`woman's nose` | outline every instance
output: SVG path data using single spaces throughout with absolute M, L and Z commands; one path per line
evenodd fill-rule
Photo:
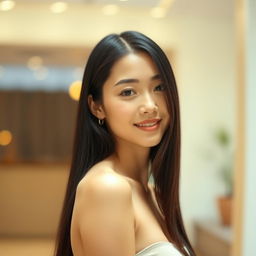
M 143 101 L 140 107 L 140 113 L 143 114 L 148 113 L 150 114 L 156 112 L 158 109 L 158 107 L 155 101 L 152 97 L 153 96 L 147 95 L 144 98 L 143 96 Z

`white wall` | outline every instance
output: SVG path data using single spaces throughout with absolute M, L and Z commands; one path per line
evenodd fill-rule
M 234 28 L 232 22 L 223 20 L 195 19 L 191 18 L 177 22 L 178 30 L 180 34 L 180 39 L 177 50 L 178 66 L 178 83 L 180 88 L 181 106 L 182 129 L 183 133 L 182 168 L 182 189 L 181 193 L 184 216 L 190 231 L 192 227 L 190 222 L 194 219 L 202 218 L 218 220 L 218 215 L 216 205 L 216 199 L 223 191 L 223 186 L 214 160 L 209 160 L 214 153 L 213 138 L 213 134 L 216 129 L 223 127 L 227 128 L 234 138 L 235 122 L 235 97 L 236 99 L 235 63 Z
M 161 20 L 156 20 L 149 17 L 145 10 L 128 10 L 114 17 L 106 17 L 100 14 L 99 9 L 91 8 L 74 8 L 67 13 L 56 15 L 50 14 L 44 4 L 40 9 L 30 9 L 25 6 L 16 8 L 11 15 L 7 13 L 0 13 L 0 43 L 63 45 L 93 45 L 106 34 L 130 29 L 141 31 L 151 37 L 163 47 L 167 49 L 174 49 L 175 70 L 180 91 L 182 124 L 182 173 L 181 198 L 184 217 L 190 235 L 193 236 L 192 227 L 192 220 L 199 218 L 206 218 L 217 219 L 215 200 L 216 196 L 222 192 L 222 186 L 213 164 L 205 159 L 205 155 L 211 146 L 212 131 L 222 125 L 227 127 L 233 135 L 235 126 L 235 61 L 234 28 L 232 17 L 198 16 L 177 16 Z

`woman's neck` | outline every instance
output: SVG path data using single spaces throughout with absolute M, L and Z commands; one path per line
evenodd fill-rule
M 113 162 L 115 171 L 134 180 L 138 182 L 145 188 L 147 188 L 147 186 L 149 175 L 149 158 L 150 148 L 146 148 L 135 145 L 129 145 L 126 143 L 117 143 L 115 153 L 110 157 Z

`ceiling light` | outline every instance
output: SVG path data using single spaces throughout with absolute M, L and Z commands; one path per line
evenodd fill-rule
M 151 16 L 154 18 L 161 18 L 165 17 L 166 13 L 165 9 L 164 9 L 160 7 L 154 7 L 156 8 L 152 8 L 150 14 L 151 12 Z
M 5 11 L 7 11 L 13 9 L 15 5 L 15 2 L 11 0 L 4 0 L 0 2 L 0 10 Z
M 50 6 L 50 10 L 54 13 L 64 13 L 62 12 L 66 11 L 67 7 L 67 3 L 63 2 L 56 2 L 54 3 Z
M 107 16 L 115 15 L 118 11 L 119 9 L 117 5 L 108 5 L 104 6 L 102 10 L 104 15 L 109 15 Z
M 175 0 L 161 0 L 158 6 L 159 7 L 166 9 L 170 8 L 174 1 Z
M 150 13 L 153 18 L 162 18 L 166 16 L 167 12 L 170 8 L 174 1 L 175 0 L 159 0 L 159 4 L 156 7 L 152 8 Z

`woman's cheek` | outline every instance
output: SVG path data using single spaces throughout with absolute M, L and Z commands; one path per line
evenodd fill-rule
M 133 112 L 134 105 L 133 104 L 129 104 L 129 102 L 113 102 L 112 101 L 111 106 L 109 109 L 108 114 L 115 116 L 118 115 L 119 117 L 119 115 L 124 117 L 126 117 L 122 115 L 127 115 L 131 113 L 132 112 Z

